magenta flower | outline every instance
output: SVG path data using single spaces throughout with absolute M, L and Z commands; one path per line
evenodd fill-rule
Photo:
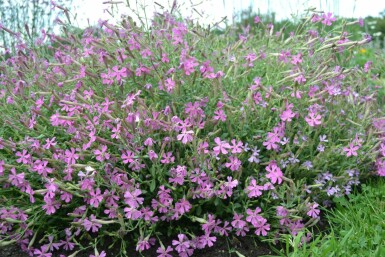
M 180 199 L 175 205 L 175 213 L 173 217 L 174 218 L 178 218 L 185 213 L 187 213 L 191 210 L 192 206 L 189 201 L 185 199 Z
M 46 139 L 46 144 L 42 147 L 45 149 L 51 149 L 49 148 L 56 145 L 56 137 L 52 137 L 54 138 L 48 139 L 50 138 Z
M 292 59 L 291 63 L 295 65 L 297 65 L 301 63 L 302 63 L 302 54 L 300 53 L 296 55 L 292 55 Z
M 142 212 L 134 208 L 128 207 L 126 207 L 124 208 L 125 216 L 128 219 L 137 220 L 141 218 L 142 216 Z
M 233 155 L 234 154 L 238 153 L 242 153 L 243 149 L 243 143 L 240 141 L 237 142 L 235 139 L 232 139 L 231 142 L 231 146 L 230 146 L 232 150 Z
M 206 246 L 211 247 L 213 246 L 216 241 L 217 238 L 214 236 L 210 236 L 210 234 L 209 233 L 205 233 L 205 235 L 204 235 L 199 238 L 200 248 L 201 249 L 205 248 Z
M 360 27 L 364 27 L 364 19 L 360 17 L 358 20 L 359 25 Z
M 167 92 L 172 93 L 172 92 L 174 89 L 176 85 L 175 80 L 174 82 L 171 78 L 167 78 L 165 81 L 165 85 L 166 89 Z
M 189 75 L 194 72 L 194 67 L 198 66 L 199 64 L 194 57 L 192 57 L 187 59 L 182 63 L 181 67 L 182 66 L 184 70 L 186 75 Z
M 136 251 L 143 252 L 141 251 L 148 250 L 151 246 L 152 244 L 156 244 L 155 243 L 153 238 L 139 238 L 136 248 Z

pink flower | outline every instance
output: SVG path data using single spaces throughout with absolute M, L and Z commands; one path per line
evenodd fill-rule
M 167 78 L 165 81 L 165 85 L 166 89 L 167 92 L 172 93 L 173 89 L 174 89 L 176 84 L 175 85 L 175 80 L 174 82 L 171 78 Z
M 284 110 L 280 116 L 281 120 L 284 121 L 291 122 L 293 117 L 295 117 L 295 113 L 293 113 L 291 109 L 286 109 L 285 112 Z
M 349 147 L 345 147 L 342 149 L 346 152 L 346 156 L 348 157 L 353 156 L 357 156 L 357 151 L 360 147 L 356 145 L 355 146 L 352 142 L 351 144 L 350 142 Z
M 16 173 L 16 169 L 13 167 L 12 167 L 9 174 L 8 179 L 11 184 L 15 186 L 21 186 L 25 181 L 25 176 L 24 172 L 18 174 Z
M 216 110 L 214 113 L 215 115 L 213 117 L 214 120 L 221 120 L 222 122 L 226 121 L 227 117 L 225 113 L 221 108 L 220 110 Z
M 182 133 L 177 136 L 177 140 L 182 141 L 183 144 L 187 144 L 189 142 L 193 141 L 193 137 L 194 133 L 192 130 L 185 131 L 187 130 L 183 129 Z
M 310 125 L 309 126 L 313 127 L 321 124 L 322 115 L 321 117 L 321 115 L 314 112 L 309 112 L 308 116 L 306 117 L 305 118 L 306 122 Z
M 221 153 L 223 154 L 227 154 L 229 152 L 226 150 L 231 148 L 231 146 L 225 141 L 220 141 L 222 140 L 218 137 L 217 136 L 214 140 L 214 141 L 217 145 L 217 146 L 213 148 L 215 154 L 218 155 Z
M 261 219 L 263 218 L 259 215 L 257 214 L 261 212 L 261 209 L 258 207 L 256 207 L 256 209 L 254 211 L 250 209 L 247 209 L 246 213 L 249 215 L 246 217 L 246 221 L 250 223 L 254 226 L 256 226 L 257 222 Z
M 282 172 L 280 168 L 273 162 L 272 162 L 266 167 L 266 171 L 268 171 L 268 174 L 265 176 L 271 180 L 271 183 L 275 184 L 276 183 L 281 184 L 282 182 L 283 173 Z
M 72 148 L 70 150 L 66 149 L 65 154 L 65 160 L 67 164 L 75 164 L 77 159 L 79 159 L 79 157 L 76 153 L 76 149 Z
M 235 156 L 231 156 L 230 155 L 229 160 L 231 162 L 225 163 L 225 165 L 228 169 L 229 167 L 231 171 L 238 171 L 240 167 L 242 164 L 240 160 L 236 157 Z
M 324 24 L 328 26 L 331 26 L 332 24 L 332 22 L 336 21 L 336 19 L 334 16 L 333 18 L 333 14 L 329 12 L 330 13 L 324 14 L 322 16 L 322 24 Z
M 136 251 L 142 252 L 144 250 L 148 250 L 151 246 L 155 244 L 155 240 L 152 238 L 140 238 L 138 241 L 136 248 Z
M 118 82 L 120 82 L 122 78 L 128 77 L 127 76 L 127 68 L 123 67 L 124 68 L 120 69 L 120 71 L 118 66 L 115 66 L 112 68 L 114 72 L 111 73 L 111 77 L 115 77 Z
M 205 235 L 204 235 L 199 238 L 200 248 L 201 249 L 205 248 L 207 244 L 208 247 L 212 247 L 217 238 L 214 236 L 213 235 L 211 238 L 209 233 L 205 233 Z
M 234 154 L 238 153 L 242 153 L 243 149 L 243 143 L 240 141 L 237 142 L 235 139 L 232 139 L 231 142 L 232 145 L 230 146 L 232 150 L 233 155 Z
M 194 57 L 192 57 L 187 59 L 182 63 L 181 67 L 182 66 L 184 70 L 186 75 L 189 75 L 194 72 L 194 67 L 198 66 L 199 64 Z
M 246 192 L 248 192 L 248 197 L 250 198 L 257 197 L 262 195 L 262 192 L 264 188 L 263 186 L 260 186 L 256 184 L 256 180 L 254 179 L 253 178 L 249 186 L 247 187 Z
M 28 154 L 27 150 L 23 149 L 22 153 L 20 152 L 16 152 L 16 156 L 20 158 L 15 161 L 18 163 L 28 164 L 30 160 L 31 155 L 29 154 Z
M 362 27 L 364 26 L 364 19 L 360 17 L 358 20 L 359 26 Z

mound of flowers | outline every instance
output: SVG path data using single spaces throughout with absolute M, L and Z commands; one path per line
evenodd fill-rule
M 331 197 L 348 195 L 361 178 L 376 175 L 385 176 L 385 145 L 383 141 L 385 121 L 380 115 L 377 99 L 376 73 L 372 61 L 360 68 L 351 61 L 355 51 L 371 40 L 368 35 L 357 41 L 351 40 L 347 29 L 362 22 L 336 21 L 332 14 L 308 12 L 293 32 L 275 31 L 273 24 L 265 24 L 257 17 L 254 24 L 239 34 L 233 27 L 222 31 L 202 27 L 188 19 L 179 19 L 169 13 L 156 14 L 149 29 L 138 27 L 128 18 L 116 26 L 102 20 L 98 27 L 87 28 L 81 36 L 77 36 L 66 26 L 62 36 L 44 33 L 33 45 L 20 41 L 16 54 L 0 63 L 0 246 L 15 243 L 31 255 L 48 257 L 57 250 L 71 253 L 82 250 L 84 240 L 94 242 L 95 256 L 108 256 L 108 246 L 101 243 L 104 237 L 121 246 L 121 254 L 125 256 L 127 246 L 142 252 L 156 246 L 159 257 L 167 257 L 175 253 L 183 257 L 192 255 L 195 250 L 213 246 L 219 236 L 243 237 L 253 235 L 262 239 L 279 239 L 281 234 L 296 234 L 320 221 L 320 206 L 329 206 Z M 171 238 L 169 245 L 162 242 L 162 238 Z

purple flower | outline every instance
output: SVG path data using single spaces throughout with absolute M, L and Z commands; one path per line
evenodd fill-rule
M 187 257 L 192 255 L 194 251 L 195 250 L 190 247 L 190 240 L 188 240 L 187 236 L 183 234 L 179 234 L 178 236 L 178 240 L 174 240 L 172 241 L 172 245 L 175 246 L 175 250 L 178 252 L 180 257 Z
M 129 190 L 125 192 L 124 197 L 125 198 L 124 202 L 132 208 L 136 208 L 143 204 L 144 199 L 143 197 L 139 197 L 142 193 L 143 192 L 139 189 L 134 189 L 132 192 L 130 191 Z
M 158 257 L 172 257 L 172 255 L 168 254 L 173 251 L 172 247 L 168 246 L 167 247 L 165 250 L 164 247 L 159 247 L 156 252 L 159 254 Z
M 313 203 L 308 206 L 309 208 L 309 209 L 307 213 L 307 215 L 313 218 L 315 218 L 319 217 L 320 210 L 316 208 L 319 206 L 317 203 Z
M 247 225 L 245 221 L 241 219 L 244 217 L 242 214 L 239 214 L 235 213 L 234 216 L 233 221 L 231 223 L 232 226 L 237 229 L 241 229 Z
M 254 225 L 256 229 L 255 234 L 259 236 L 259 235 L 266 236 L 268 231 L 270 230 L 270 226 L 265 218 L 260 218 L 256 223 L 255 225 Z
M 83 220 L 82 224 L 86 230 L 87 231 L 97 232 L 102 226 L 102 225 L 96 222 L 95 223 L 96 216 L 92 214 L 90 217 L 90 219 L 86 218 Z

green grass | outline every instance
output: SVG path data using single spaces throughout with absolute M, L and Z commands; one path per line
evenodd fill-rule
M 385 256 L 385 182 L 382 178 L 375 181 L 370 181 L 362 186 L 359 192 L 352 193 L 348 198 L 335 198 L 334 201 L 336 205 L 332 210 L 325 210 L 326 214 L 326 219 L 330 225 L 328 232 L 320 234 L 310 242 L 304 245 L 301 244 L 301 239 L 305 233 L 301 233 L 295 237 L 288 235 L 285 239 L 284 249 L 276 252 L 281 256 L 299 257 L 316 256 L 325 256 L 329 257 L 336 256 L 363 257 L 361 256 L 380 257 Z

